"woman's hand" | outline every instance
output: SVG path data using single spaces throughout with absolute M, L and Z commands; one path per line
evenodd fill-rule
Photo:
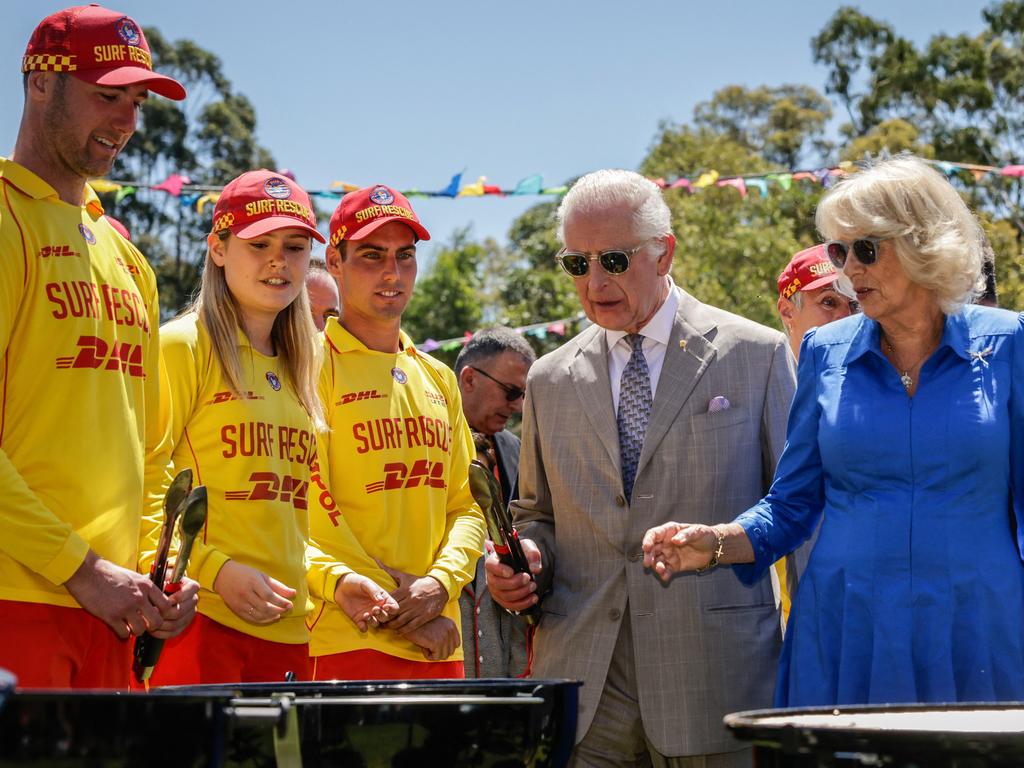
M 334 595 L 335 601 L 345 614 L 354 622 L 361 632 L 367 631 L 368 627 L 376 627 L 382 625 L 399 612 L 398 602 L 375 582 L 367 577 L 354 572 L 345 574 L 339 580 Z
M 643 539 L 642 546 L 644 553 L 644 566 L 653 569 L 663 581 L 668 581 L 677 572 L 697 570 L 708 565 L 717 547 L 718 537 L 712 527 L 706 525 L 669 522 L 648 530 Z
M 431 661 L 441 661 L 451 656 L 461 643 L 458 627 L 450 618 L 443 616 L 437 616 L 413 631 L 404 631 L 399 634 L 419 646 L 422 650 L 425 657 Z
M 234 613 L 247 622 L 260 625 L 272 623 L 280 619 L 282 615 L 292 608 L 291 598 L 296 597 L 296 590 L 251 567 L 230 559 L 220 570 L 215 580 L 214 590 Z

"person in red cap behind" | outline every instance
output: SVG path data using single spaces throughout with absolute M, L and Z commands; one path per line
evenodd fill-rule
M 304 284 L 313 238 L 323 243 L 308 194 L 291 179 L 265 169 L 242 174 L 225 187 L 215 207 L 200 291 L 191 308 L 162 328 L 160 431 L 167 437 L 147 459 L 146 561 L 154 555 L 163 517 L 160 503 L 174 473 L 190 466 L 195 480 L 208 488 L 208 514 L 203 536 L 195 544 L 187 571 L 201 584 L 199 616 L 183 634 L 168 643 L 152 677 L 153 685 L 282 681 L 290 671 L 299 680 L 309 679 L 306 616 L 310 606 L 306 570 L 310 486 L 320 484 L 316 462 L 316 433 L 324 427 L 323 409 L 316 391 L 321 359 Z M 363 627 L 398 607 L 376 583 L 342 568 L 336 573 L 329 599 L 338 599 L 355 622 Z M 358 565 L 376 567 L 364 553 Z
M 144 448 L 157 406 L 159 308 L 154 274 L 141 253 L 104 218 L 102 204 L 85 181 L 106 174 L 135 130 L 138 111 L 150 90 L 177 100 L 186 96 L 181 84 L 152 70 L 151 54 L 138 24 L 123 14 L 95 6 L 69 8 L 43 19 L 30 38 L 22 63 L 26 99 L 12 157 L 0 159 L 0 453 L 0 626 L 0 666 L 13 670 L 23 687 L 128 687 L 131 645 L 125 639 L 149 630 L 163 639 L 181 631 L 195 613 L 197 585 L 192 581 L 170 599 L 137 571 Z
M 331 218 L 326 261 L 341 293 L 341 317 L 328 319 L 323 336 L 326 355 L 320 384 L 330 430 L 320 442 L 321 465 L 329 475 L 333 499 L 316 498 L 310 509 L 311 540 L 325 557 L 312 561 L 311 580 L 332 572 L 338 562 L 352 564 L 351 547 L 339 522 L 346 520 L 362 547 L 395 577 L 399 613 L 384 626 L 362 634 L 330 603 L 317 607 L 310 642 L 314 679 L 381 679 L 460 678 L 464 676 L 459 634 L 459 594 L 472 575 L 483 545 L 484 521 L 467 484 L 469 463 L 475 453 L 454 372 L 433 358 L 418 351 L 401 328 L 401 316 L 411 297 L 417 271 L 416 242 L 430 237 L 404 196 L 386 185 L 374 185 L 345 196 Z
M 799 359 L 800 346 L 805 333 L 811 329 L 848 316 L 855 311 L 855 302 L 841 290 L 841 275 L 827 257 L 823 246 L 819 244 L 801 251 L 794 256 L 776 280 L 779 294 L 777 308 L 795 358 Z

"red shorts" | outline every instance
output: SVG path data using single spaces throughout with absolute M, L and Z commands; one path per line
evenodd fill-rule
M 404 680 L 465 678 L 465 673 L 463 661 L 430 662 L 409 660 L 369 649 L 351 651 L 312 658 L 312 680 Z
M 81 608 L 25 602 L 0 600 L 0 666 L 16 674 L 19 688 L 90 688 L 127 689 L 129 682 L 132 644 L 130 640 L 122 640 L 102 621 Z
M 150 686 L 184 685 L 226 683 L 283 682 L 288 672 L 292 672 L 298 681 L 310 680 L 308 643 L 290 644 L 260 639 L 225 626 L 198 613 L 186 630 L 178 636 L 166 642 L 149 682 Z

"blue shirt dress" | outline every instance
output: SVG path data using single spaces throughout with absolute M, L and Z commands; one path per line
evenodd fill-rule
M 821 526 L 790 615 L 776 686 L 776 707 L 840 704 L 1024 700 L 1024 443 L 1024 314 L 970 306 L 947 318 L 939 347 L 923 365 L 914 398 L 908 396 L 897 372 L 881 352 L 879 324 L 860 314 L 822 327 L 804 337 L 786 445 L 768 496 L 736 519 L 752 542 L 756 562 L 733 567 L 742 582 L 751 584 L 776 560 L 810 537 L 821 518 Z

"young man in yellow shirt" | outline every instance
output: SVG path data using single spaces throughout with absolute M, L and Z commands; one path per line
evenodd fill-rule
M 417 349 L 399 326 L 416 278 L 416 241 L 430 238 L 403 195 L 380 184 L 347 194 L 331 218 L 327 263 L 341 294 L 341 317 L 329 319 L 324 332 L 325 357 L 321 386 L 330 431 L 320 445 L 319 458 L 333 497 L 311 493 L 310 528 L 312 541 L 327 558 L 343 563 L 359 559 L 346 551 L 337 520 L 342 515 L 366 553 L 378 560 L 397 580 L 398 615 L 379 628 L 361 634 L 336 605 L 322 603 L 312 615 L 310 650 L 314 665 L 314 679 L 388 679 L 464 677 L 459 640 L 459 593 L 471 578 L 483 545 L 484 521 L 468 487 L 468 467 L 474 450 L 453 371 Z M 314 562 L 314 574 L 325 565 Z
M 106 174 L 135 129 L 138 112 L 150 90 L 178 101 L 186 95 L 180 83 L 152 71 L 150 52 L 140 27 L 128 16 L 96 6 L 69 8 L 45 18 L 33 33 L 23 60 L 25 104 L 13 157 L 0 160 L 0 489 L 0 666 L 13 671 L 22 687 L 128 687 L 132 636 L 149 630 L 163 639 L 179 633 L 194 616 L 198 585 L 192 582 L 170 599 L 136 570 L 143 496 L 144 442 L 156 439 L 146 415 L 156 410 L 158 307 L 154 274 L 142 255 L 103 218 L 103 208 L 86 180 Z

